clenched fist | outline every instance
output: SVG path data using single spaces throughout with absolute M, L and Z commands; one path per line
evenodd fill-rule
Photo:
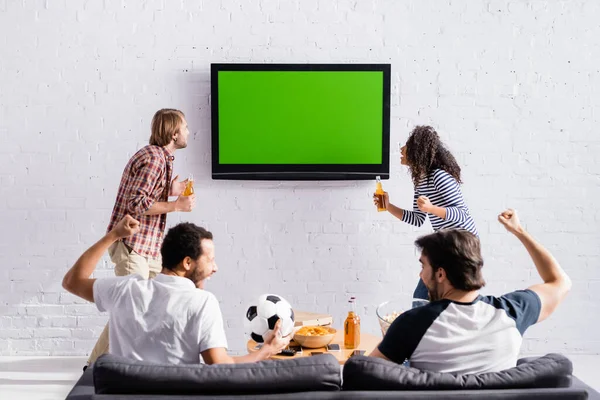
M 512 209 L 507 209 L 498 215 L 498 221 L 510 232 L 514 234 L 521 233 L 523 232 L 523 229 L 516 211 Z
M 112 229 L 120 239 L 128 237 L 133 235 L 137 233 L 140 229 L 140 223 L 135 219 L 129 215 L 124 216 L 119 223 Z
M 433 206 L 428 197 L 424 196 L 419 196 L 417 200 L 417 205 L 419 209 L 423 212 L 429 213 L 431 210 Z

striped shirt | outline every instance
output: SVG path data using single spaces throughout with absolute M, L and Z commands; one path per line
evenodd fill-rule
M 123 239 L 123 243 L 142 256 L 158 259 L 160 255 L 160 251 L 166 223 L 166 214 L 148 215 L 142 215 L 156 202 L 164 202 L 168 201 L 174 157 L 163 147 L 152 145 L 147 145 L 138 151 L 129 161 L 124 170 L 118 191 L 110 222 L 106 231 L 110 231 L 127 213 L 140 222 L 140 230 L 136 235 Z
M 416 186 L 414 195 L 413 206 L 413 211 L 404 210 L 403 213 L 402 221 L 415 226 L 421 226 L 424 222 L 428 215 L 434 231 L 446 228 L 454 228 L 466 230 L 478 236 L 478 233 L 474 221 L 464 200 L 458 183 L 454 177 L 445 171 L 440 169 L 434 170 Z M 421 196 L 426 196 L 434 206 L 446 208 L 446 218 L 444 219 L 432 214 L 420 211 L 417 205 L 417 199 Z

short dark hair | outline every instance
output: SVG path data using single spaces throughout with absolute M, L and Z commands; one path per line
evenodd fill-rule
M 415 245 L 422 250 L 423 255 L 427 257 L 435 273 L 440 268 L 444 269 L 447 277 L 453 287 L 460 290 L 469 291 L 477 290 L 486 285 L 482 275 L 481 270 L 483 266 L 483 260 L 480 247 L 480 242 L 477 236 L 465 230 L 459 229 L 443 229 L 431 234 L 420 237 L 415 241 Z
M 206 239 L 213 240 L 213 235 L 209 231 L 192 223 L 184 222 L 177 225 L 169 229 L 164 239 L 161 247 L 162 267 L 172 270 L 186 257 L 196 260 L 202 255 L 201 240 Z

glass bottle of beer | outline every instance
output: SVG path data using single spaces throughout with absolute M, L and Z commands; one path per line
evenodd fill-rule
M 355 349 L 359 346 L 360 342 L 360 319 L 356 312 L 356 306 L 355 297 L 351 297 L 349 301 L 350 310 L 346 319 L 344 323 L 344 344 L 345 348 L 350 349 Z
M 375 194 L 378 199 L 378 203 L 377 210 L 379 212 L 386 211 L 387 209 L 385 202 L 385 191 L 383 190 L 380 176 L 376 176 L 376 189 Z
M 187 181 L 186 186 L 182 194 L 184 196 L 188 196 L 193 194 L 194 193 L 193 182 L 194 184 L 193 176 L 194 175 L 190 174 Z

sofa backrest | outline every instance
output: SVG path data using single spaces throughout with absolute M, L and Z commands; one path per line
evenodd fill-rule
M 280 361 L 266 361 L 245 364 L 195 365 L 178 365 L 158 364 L 132 360 L 108 354 L 102 356 L 95 362 L 93 373 L 96 394 L 204 394 L 260 394 L 317 391 L 340 391 L 341 385 L 340 366 L 334 356 L 327 354 Z
M 387 360 L 361 356 L 353 357 L 346 362 L 343 371 L 343 390 L 453 390 L 462 389 L 503 389 L 550 388 L 569 387 L 572 379 L 572 364 L 570 360 L 559 354 L 549 354 L 542 357 L 528 360 L 513 368 L 499 372 L 463 375 L 422 371 L 414 368 L 406 367 Z

